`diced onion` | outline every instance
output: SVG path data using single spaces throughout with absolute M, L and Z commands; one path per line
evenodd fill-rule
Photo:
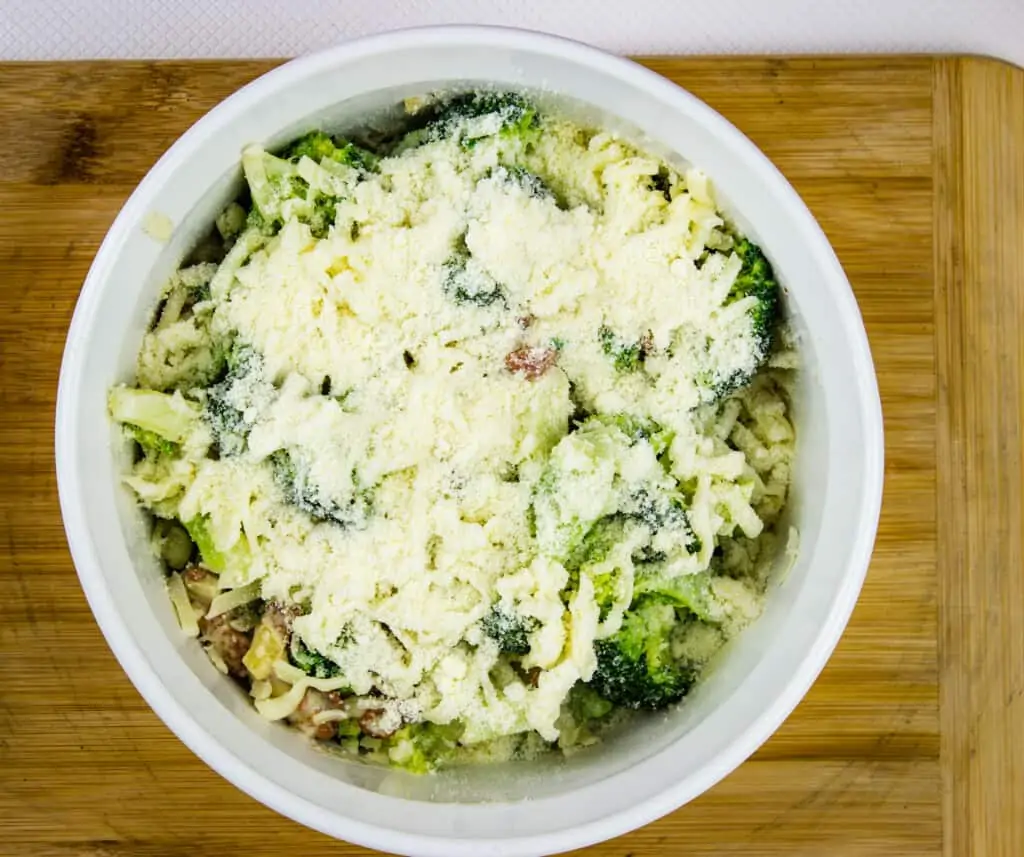
M 213 599 L 205 618 L 211 619 L 235 608 L 249 603 L 260 597 L 260 581 L 256 580 L 244 586 L 222 592 Z
M 169 577 L 167 583 L 168 592 L 180 626 L 183 632 L 191 637 L 196 637 L 199 633 L 196 612 L 192 605 L 181 574 L 173 572 Z

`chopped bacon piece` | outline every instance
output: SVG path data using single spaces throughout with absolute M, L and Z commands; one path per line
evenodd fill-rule
M 339 696 L 337 704 L 333 698 L 334 694 L 326 694 L 309 687 L 295 711 L 289 716 L 288 720 L 301 731 L 307 735 L 321 741 L 329 740 L 336 735 L 337 721 L 326 721 L 318 724 L 314 720 L 315 715 L 327 710 L 337 709 L 343 707 Z
M 218 576 L 196 564 L 191 564 L 182 571 L 182 578 L 192 602 L 204 612 L 208 610 L 213 598 L 219 590 Z
M 283 606 L 276 602 L 271 602 L 266 606 L 261 620 L 270 627 L 280 633 L 281 637 L 287 641 L 290 637 L 292 621 L 300 614 L 299 608 L 295 606 Z
M 201 636 L 222 659 L 230 674 L 238 678 L 244 678 L 249 675 L 242 661 L 251 644 L 251 639 L 249 635 L 231 627 L 225 613 L 210 619 L 204 617 L 199 620 Z
M 183 571 L 182 575 L 185 582 L 191 582 L 195 583 L 204 581 L 208 578 L 212 578 L 215 576 L 212 573 L 198 565 L 193 563 L 188 565 Z
M 540 377 L 556 363 L 558 352 L 552 348 L 532 346 L 525 346 L 508 354 L 505 359 L 506 368 L 510 371 L 524 375 L 527 380 L 533 381 Z
M 366 710 L 360 718 L 359 723 L 363 732 L 372 737 L 381 739 L 391 737 L 401 726 L 401 717 L 394 713 L 379 708 Z

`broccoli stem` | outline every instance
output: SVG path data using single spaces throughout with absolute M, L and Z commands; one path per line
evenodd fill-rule
M 159 447 L 164 443 L 179 444 L 186 440 L 197 426 L 199 415 L 198 407 L 184 399 L 180 393 L 165 393 L 152 390 L 117 386 L 112 389 L 108 398 L 109 411 L 114 420 L 144 433 L 140 439 Z

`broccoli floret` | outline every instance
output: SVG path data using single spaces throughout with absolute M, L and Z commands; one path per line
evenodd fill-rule
M 771 266 L 759 247 L 748 239 L 742 238 L 735 243 L 733 250 L 742 260 L 742 267 L 729 293 L 726 304 L 747 297 L 755 297 L 758 303 L 749 311 L 754 324 L 755 332 L 762 344 L 763 353 L 767 354 L 778 308 L 778 286 Z
M 262 360 L 258 352 L 250 346 L 236 340 L 227 351 L 225 356 L 226 368 L 231 375 L 236 378 L 244 377 L 254 372 L 262 371 Z
M 382 749 L 386 750 L 389 761 L 394 765 L 412 773 L 423 774 L 436 770 L 455 758 L 459 749 L 459 742 L 464 730 L 463 725 L 457 721 L 446 724 L 422 723 L 410 724 L 399 729 L 393 736 L 384 740 Z
M 220 551 L 215 545 L 209 529 L 210 522 L 208 516 L 202 515 L 182 523 L 191 539 L 197 545 L 204 566 L 218 574 L 222 574 L 229 570 L 243 571 L 249 566 L 251 559 L 247 541 L 243 538 L 239 538 L 229 551 Z
M 643 441 L 648 442 L 659 456 L 668 449 L 674 435 L 670 430 L 665 429 L 652 419 L 623 413 L 601 414 L 588 418 L 587 422 L 598 423 L 616 428 L 628 438 L 631 446 Z
M 650 189 L 654 192 L 660 193 L 668 203 L 672 201 L 671 188 L 671 179 L 668 170 L 663 167 L 658 172 L 650 177 Z
M 318 162 L 325 158 L 332 158 L 337 150 L 332 139 L 322 131 L 313 131 L 294 141 L 286 147 L 279 155 L 283 158 L 296 162 L 303 156 L 309 157 L 313 160 Z
M 524 617 L 499 603 L 493 606 L 491 610 L 481 621 L 482 629 L 487 636 L 497 643 L 500 650 L 505 654 L 521 656 L 529 653 L 530 649 L 529 635 L 538 627 L 539 621 L 533 617 Z
M 571 573 L 586 565 L 592 565 L 604 561 L 615 546 L 623 540 L 625 533 L 625 518 L 620 515 L 611 515 L 596 521 L 569 555 L 564 565 Z
M 376 171 L 379 159 L 372 153 L 350 142 L 331 137 L 319 131 L 308 134 L 292 143 L 277 156 L 270 154 L 256 146 L 248 148 L 242 155 L 243 169 L 253 203 L 246 219 L 246 227 L 270 235 L 280 229 L 286 214 L 308 224 L 314 237 L 324 238 L 335 221 L 337 201 L 337 187 L 330 181 L 325 188 L 314 181 L 315 188 L 302 176 L 310 177 L 300 162 L 304 157 L 314 161 L 320 174 L 337 172 L 337 164 L 343 164 L 356 170 L 361 174 Z
M 570 554 L 564 564 L 570 575 L 566 593 L 577 589 L 580 575 L 585 570 L 593 585 L 595 602 L 599 609 L 599 620 L 604 621 L 620 598 L 621 570 L 615 567 L 596 568 L 606 561 L 615 547 L 626 539 L 626 520 L 620 515 L 611 515 L 597 521 L 585 535 L 580 543 Z
M 251 417 L 246 415 L 247 405 L 255 394 L 268 392 L 273 386 L 263 376 L 264 371 L 262 358 L 254 349 L 236 341 L 226 353 L 224 374 L 220 381 L 208 387 L 203 417 L 211 429 L 222 455 L 233 455 L 241 453 L 245 449 L 246 438 L 252 426 Z
M 286 200 L 298 198 L 305 200 L 309 185 L 299 174 L 296 165 L 288 160 L 276 157 L 256 146 L 247 148 L 243 153 L 242 161 L 243 172 L 250 191 L 254 210 L 258 211 L 261 224 L 265 226 L 269 224 L 279 225 L 283 218 L 283 205 Z
M 177 455 L 180 450 L 180 445 L 164 438 L 154 432 L 143 429 L 136 425 L 125 424 L 124 428 L 128 433 L 139 445 L 145 454 L 166 455 Z
M 553 191 L 541 177 L 520 166 L 499 166 L 491 172 L 492 178 L 505 184 L 520 188 L 533 198 L 551 200 L 558 202 Z
M 686 610 L 702 622 L 711 625 L 719 625 L 728 619 L 735 608 L 730 602 L 722 597 L 716 589 L 715 582 L 728 579 L 711 571 L 673 576 L 667 576 L 659 564 L 639 568 L 634 587 L 635 598 L 653 599 Z
M 754 335 L 757 358 L 755 372 L 769 355 L 775 326 L 778 317 L 779 289 L 770 264 L 759 247 L 747 238 L 737 238 L 732 250 L 742 261 L 741 269 L 726 298 L 726 305 L 745 298 L 755 298 L 755 302 L 749 311 Z M 720 401 L 735 391 L 747 385 L 752 380 L 752 373 L 740 371 L 713 385 L 711 401 Z
M 322 239 L 326 237 L 331 227 L 336 222 L 337 198 L 321 195 L 314 201 L 308 221 L 313 237 Z
M 237 202 L 231 202 L 216 219 L 215 224 L 218 231 L 224 241 L 233 241 L 242 232 L 246 225 L 246 210 Z
M 376 171 L 379 160 L 376 155 L 368 150 L 341 138 L 333 138 L 320 130 L 309 133 L 290 144 L 281 152 L 281 157 L 296 164 L 304 155 L 317 162 L 327 159 L 369 172 Z
M 332 498 L 327 498 L 310 479 L 308 469 L 300 466 L 287 450 L 278 450 L 269 457 L 276 481 L 284 496 L 286 502 L 308 515 L 316 522 L 330 522 L 343 527 L 356 527 L 364 525 L 370 513 L 371 503 L 367 492 L 357 491 L 345 502 L 339 502 Z
M 711 575 L 706 572 L 681 575 L 669 578 L 662 576 L 656 572 L 639 574 L 634 585 L 634 597 L 649 596 L 661 602 L 685 609 L 704 622 L 719 623 L 727 613 L 727 606 L 721 603 L 713 588 Z
M 317 678 L 332 678 L 340 675 L 341 669 L 336 663 L 320 653 L 308 648 L 298 636 L 293 634 L 289 652 L 292 663 L 308 675 Z
M 672 655 L 671 636 L 678 621 L 672 605 L 653 601 L 642 601 L 626 612 L 621 629 L 614 636 L 594 642 L 598 664 L 589 684 L 601 697 L 618 706 L 633 709 L 662 709 L 684 697 L 697 678 L 697 670 L 691 663 L 678 660 Z
M 489 307 L 497 303 L 506 304 L 504 291 L 487 273 L 466 254 L 457 251 L 442 268 L 442 289 L 447 297 L 456 303 L 462 305 L 471 305 L 479 307 Z
M 574 472 L 564 473 L 549 463 L 535 486 L 533 500 L 528 512 L 531 535 L 539 541 L 545 553 L 561 558 L 572 557 L 581 547 L 596 519 L 584 513 L 591 510 L 582 508 L 576 486 L 581 481 Z M 612 475 L 608 479 L 609 495 Z M 569 490 L 562 490 L 563 482 Z
M 577 723 L 584 723 L 588 721 L 599 720 L 607 716 L 614 708 L 614 704 L 601 696 L 585 683 L 578 682 L 570 691 L 567 701 L 570 711 Z
M 665 491 L 641 489 L 632 493 L 622 505 L 622 512 L 640 521 L 656 536 L 660 535 L 663 542 L 670 533 L 673 546 L 681 544 L 687 553 L 694 554 L 701 550 L 701 542 L 693 530 L 681 498 Z
M 245 230 L 255 230 L 266 235 L 273 235 L 277 233 L 282 225 L 280 219 L 272 219 L 268 220 L 254 204 L 246 214 L 245 223 Z
M 564 703 L 556 725 L 559 731 L 558 746 L 563 747 L 587 746 L 596 740 L 601 729 L 607 724 L 609 717 L 615 710 L 615 706 L 587 685 L 578 681 L 571 689 Z
M 188 290 L 188 299 L 193 304 L 202 303 L 210 300 L 212 296 L 211 293 L 210 285 L 207 281 L 207 283 L 190 287 Z
M 576 552 L 595 523 L 618 509 L 619 500 L 616 482 L 616 465 L 624 448 L 630 445 L 629 438 L 616 427 L 607 425 L 599 419 L 587 419 L 577 429 L 564 436 L 553 449 L 550 457 L 536 484 L 532 505 L 536 536 L 542 551 L 552 557 L 564 560 Z
M 580 574 L 586 574 L 592 582 L 595 602 L 599 609 L 599 620 L 604 621 L 616 606 L 623 607 L 632 594 L 624 582 L 622 566 L 629 562 L 623 551 L 614 557 L 613 552 L 618 546 L 627 545 L 633 562 L 645 562 L 651 560 L 651 538 L 658 538 L 662 546 L 674 545 L 676 541 L 670 532 L 656 530 L 634 516 L 620 512 L 601 519 L 592 526 L 580 544 L 569 556 L 564 565 L 569 572 L 569 582 L 566 593 L 577 589 Z M 647 527 L 646 535 L 642 527 Z
M 603 352 L 612 359 L 616 369 L 621 372 L 631 372 L 639 370 L 642 366 L 647 354 L 647 347 L 643 338 L 634 342 L 621 339 L 609 326 L 603 325 L 599 330 L 598 336 Z
M 481 140 L 496 134 L 507 139 L 518 139 L 528 143 L 539 124 L 536 109 L 519 94 L 507 92 L 465 92 L 440 100 L 415 114 L 409 124 L 409 131 L 400 144 L 400 149 L 457 136 L 463 148 L 472 148 Z
M 145 450 L 162 453 L 173 453 L 196 429 L 199 417 L 199 408 L 185 399 L 178 393 L 166 393 L 153 390 L 119 386 L 112 389 L 108 398 L 109 411 L 114 420 L 124 425 Z

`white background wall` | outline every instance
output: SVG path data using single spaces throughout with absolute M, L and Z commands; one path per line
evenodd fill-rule
M 483 23 L 516 25 L 563 34 L 622 53 L 965 52 L 992 55 L 1024 65 L 1024 0 L 701 0 L 377 0 L 11 0 L 0 0 L 0 59 L 289 56 L 304 53 L 358 35 L 399 27 L 440 23 Z

